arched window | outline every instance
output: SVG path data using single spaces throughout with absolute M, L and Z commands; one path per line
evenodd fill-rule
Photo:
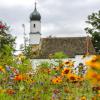
M 34 25 L 34 29 L 36 27 L 35 23 Z

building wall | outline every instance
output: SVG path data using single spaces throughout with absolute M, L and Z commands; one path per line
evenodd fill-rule
M 70 58 L 62 59 L 64 62 L 68 60 L 70 60 L 75 61 L 74 65 L 76 66 L 74 67 L 77 67 L 79 63 L 83 63 L 85 66 L 85 62 L 90 59 L 93 55 L 88 56 L 83 59 L 83 56 L 82 58 L 83 55 L 76 55 L 75 58 Z M 59 64 L 55 61 L 59 59 L 31 59 L 31 61 L 33 68 L 34 69 L 42 63 L 45 62 L 53 63 L 55 65 Z
M 33 44 L 39 44 L 40 42 L 41 35 L 39 34 L 30 34 L 30 38 L 29 42 L 30 46 L 31 44 L 35 45 Z

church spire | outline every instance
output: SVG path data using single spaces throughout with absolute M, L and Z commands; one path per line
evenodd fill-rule
M 36 0 L 35 1 L 34 5 L 35 3 L 34 11 L 31 13 L 30 18 L 31 22 L 33 20 L 35 20 L 41 21 L 41 16 L 37 9 L 37 4 Z
M 35 9 L 36 11 L 36 7 L 37 5 L 36 0 L 35 1 Z

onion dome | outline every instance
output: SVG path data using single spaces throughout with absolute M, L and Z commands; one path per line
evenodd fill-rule
M 32 20 L 36 20 L 40 21 L 41 20 L 41 16 L 39 12 L 37 11 L 36 6 L 36 2 L 35 4 L 35 8 L 33 12 L 31 13 L 30 18 L 31 22 Z

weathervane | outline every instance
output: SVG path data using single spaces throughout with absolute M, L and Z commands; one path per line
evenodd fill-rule
M 37 3 L 36 0 L 35 1 L 35 10 L 36 8 Z

